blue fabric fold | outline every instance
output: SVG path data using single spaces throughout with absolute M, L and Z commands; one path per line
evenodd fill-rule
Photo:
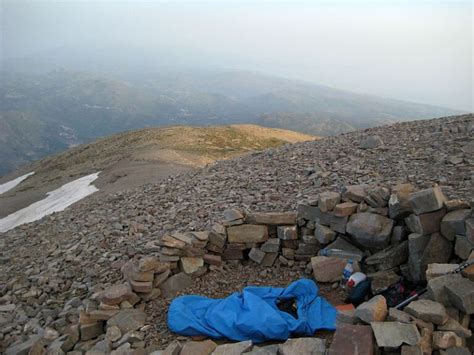
M 172 301 L 168 313 L 168 327 L 172 332 L 186 336 L 199 336 L 204 335 L 216 339 L 228 339 L 238 341 L 251 340 L 256 343 L 272 340 L 284 340 L 294 336 L 311 336 L 318 330 L 336 330 L 336 310 L 332 305 L 319 295 L 319 289 L 314 281 L 309 279 L 301 279 L 294 282 L 285 288 L 251 286 L 244 288 L 242 292 L 236 292 L 223 299 L 211 299 L 204 297 L 191 295 L 178 297 Z M 298 319 L 277 308 L 278 300 L 296 298 Z

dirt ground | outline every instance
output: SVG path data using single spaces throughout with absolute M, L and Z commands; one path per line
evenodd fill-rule
M 305 273 L 304 267 L 297 264 L 292 267 L 283 267 L 275 266 L 271 268 L 262 267 L 248 261 L 243 264 L 231 264 L 227 263 L 223 268 L 210 270 L 201 277 L 196 278 L 192 287 L 177 295 L 199 295 L 211 298 L 224 298 L 235 292 L 239 292 L 247 286 L 263 286 L 286 287 L 292 282 L 302 278 L 313 278 Z M 173 299 L 159 298 L 148 303 L 146 308 L 147 322 L 150 326 L 146 339 L 147 345 L 153 344 L 158 349 L 164 349 L 166 345 L 175 340 L 186 340 L 186 337 L 179 336 L 170 332 L 167 326 L 167 315 L 169 305 Z M 344 291 L 340 287 L 335 288 L 330 284 L 320 284 L 320 295 L 327 299 L 334 306 L 342 304 L 345 297 Z M 334 332 L 326 331 L 322 331 L 315 334 L 318 337 L 325 338 L 330 342 Z

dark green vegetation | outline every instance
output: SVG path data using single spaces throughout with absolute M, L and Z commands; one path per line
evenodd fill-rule
M 0 91 L 0 176 L 28 162 L 63 150 L 69 147 L 115 133 L 145 127 L 182 124 L 203 126 L 242 123 L 253 123 L 271 127 L 288 129 L 314 135 L 330 135 L 392 122 L 399 120 L 409 120 L 455 114 L 454 110 L 357 94 L 297 81 L 276 78 L 249 72 L 178 72 L 163 74 L 144 74 L 110 75 L 56 70 L 45 74 L 23 74 L 2 72 Z

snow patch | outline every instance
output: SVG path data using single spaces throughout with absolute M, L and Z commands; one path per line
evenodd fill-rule
M 15 187 L 27 178 L 35 173 L 36 172 L 30 172 L 15 179 L 7 182 L 3 184 L 0 184 L 0 194 L 2 194 L 14 188 Z
M 29 223 L 40 219 L 52 213 L 61 211 L 74 203 L 99 190 L 93 185 L 90 184 L 95 180 L 96 180 L 100 172 L 99 172 L 83 177 L 66 184 L 57 189 L 52 191 L 47 194 L 48 196 L 42 200 L 36 202 L 27 207 L 17 211 L 0 220 L 0 233 L 5 232 L 22 224 Z

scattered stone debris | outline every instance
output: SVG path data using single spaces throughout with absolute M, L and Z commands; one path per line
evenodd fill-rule
M 2 234 L 0 238 L 0 351 L 8 354 L 49 353 L 103 353 L 126 354 L 132 353 L 195 354 L 243 347 L 166 335 L 163 323 L 170 298 L 185 292 L 211 274 L 216 276 L 212 295 L 234 292 L 226 275 L 231 268 L 257 270 L 261 282 L 289 282 L 303 274 L 323 284 L 337 282 L 348 259 L 373 279 L 373 292 L 390 285 L 397 276 L 429 286 L 424 299 L 416 300 L 399 313 L 388 307 L 383 296 L 378 295 L 359 306 L 351 316 L 338 317 L 339 327 L 328 351 L 334 355 L 342 346 L 339 334 L 360 334 L 351 342 L 368 350 L 375 343 L 386 351 L 400 351 L 407 354 L 440 350 L 448 354 L 473 350 L 471 336 L 474 295 L 473 268 L 465 268 L 461 274 L 445 275 L 468 259 L 474 259 L 473 161 L 471 149 L 474 116 L 468 116 L 398 124 L 280 148 L 214 164 L 202 169 L 172 177 L 162 183 L 86 201 L 62 212 Z M 322 338 L 291 339 L 281 344 L 252 346 L 248 352 L 258 354 L 326 352 L 327 344 Z M 365 138 L 380 136 L 365 149 L 356 149 Z M 308 165 L 321 167 L 309 175 L 303 173 Z

